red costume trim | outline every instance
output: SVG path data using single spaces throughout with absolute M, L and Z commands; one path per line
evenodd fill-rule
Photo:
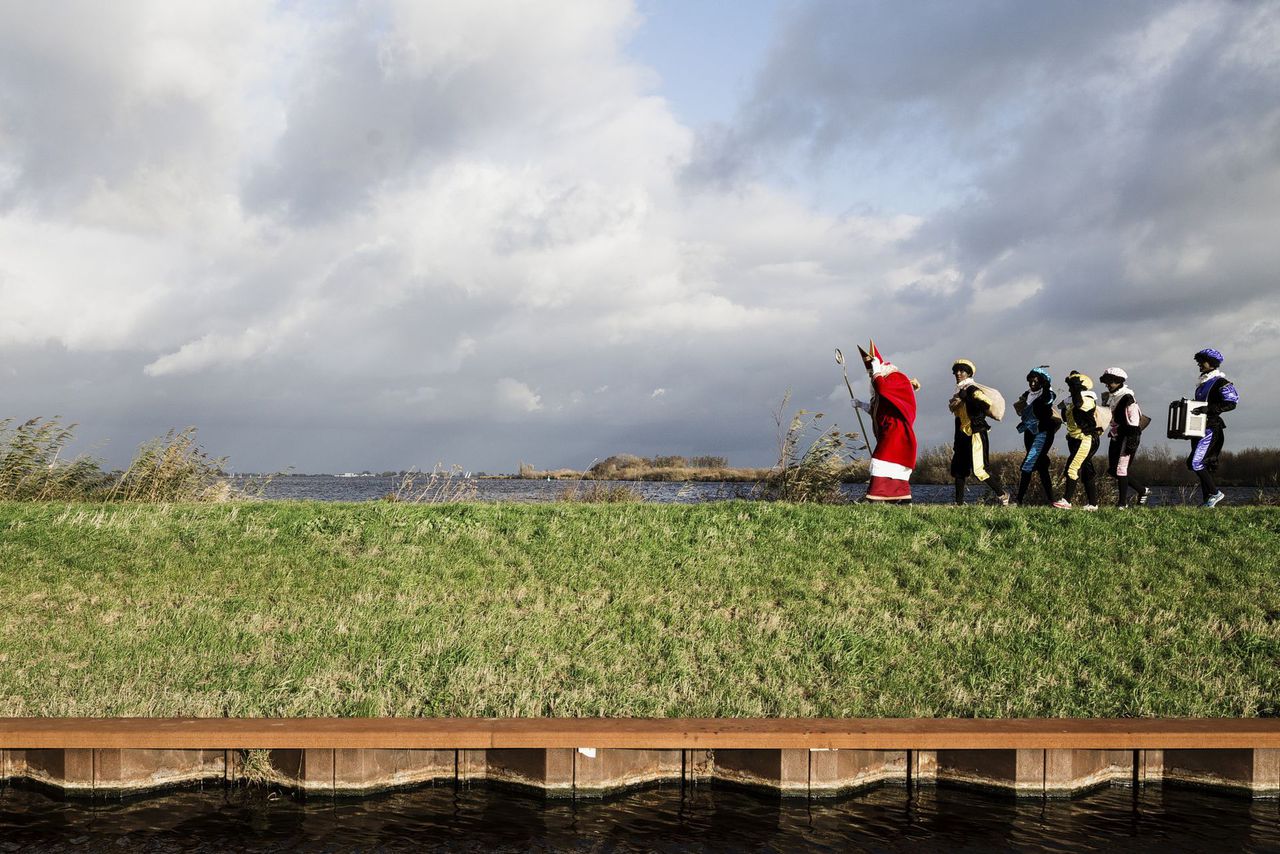
M 873 476 L 870 480 L 868 491 L 865 498 L 870 501 L 898 501 L 911 499 L 911 491 L 909 482 L 904 480 Z
M 875 396 L 872 411 L 873 430 L 876 442 L 873 458 L 912 469 L 916 466 L 917 442 L 913 427 L 916 410 L 915 392 L 909 378 L 900 371 L 895 369 L 871 379 Z M 870 500 L 900 500 L 910 497 L 909 481 L 872 476 L 866 498 Z

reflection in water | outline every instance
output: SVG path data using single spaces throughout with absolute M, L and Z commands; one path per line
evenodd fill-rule
M 187 791 L 129 802 L 71 803 L 20 787 L 0 788 L 0 851 L 284 851 L 798 851 L 983 851 L 1012 849 L 1038 851 L 1280 851 L 1280 803 L 1168 788 L 1108 788 L 1074 800 L 1015 799 L 948 788 L 908 790 L 890 786 L 835 801 L 782 801 L 706 784 L 684 790 L 675 785 L 633 793 L 611 801 L 551 801 L 498 789 L 443 786 L 356 800 L 310 799 L 304 802 L 259 789 Z

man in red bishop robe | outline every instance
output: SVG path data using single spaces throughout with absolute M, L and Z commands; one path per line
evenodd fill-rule
M 915 391 L 920 385 L 882 357 L 875 344 L 871 342 L 870 351 L 859 349 L 871 380 L 872 398 L 870 402 L 855 401 L 855 405 L 870 413 L 875 440 L 870 469 L 870 484 L 864 500 L 906 504 L 911 502 L 910 477 L 916 464 L 917 442 L 913 427 L 916 414 Z

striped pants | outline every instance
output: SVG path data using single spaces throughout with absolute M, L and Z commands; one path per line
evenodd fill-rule
M 1216 471 L 1225 438 L 1221 429 L 1217 428 L 1208 428 L 1204 437 L 1192 441 L 1192 449 L 1187 461 L 1188 468 L 1195 473 L 1203 470 Z
M 1067 501 L 1073 500 L 1077 485 L 1083 481 L 1087 503 L 1097 506 L 1097 488 L 1095 480 L 1096 474 L 1093 462 L 1093 457 L 1099 446 L 1099 438 L 1087 435 L 1079 439 L 1068 437 L 1067 442 L 1069 458 L 1064 473 L 1065 478 L 1064 497 Z

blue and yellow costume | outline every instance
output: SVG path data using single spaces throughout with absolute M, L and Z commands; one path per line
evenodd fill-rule
M 1022 463 L 1017 503 L 1023 503 L 1033 473 L 1038 472 L 1046 502 L 1051 505 L 1054 500 L 1052 490 L 1052 477 L 1049 470 L 1049 451 L 1060 423 L 1053 410 L 1056 394 L 1051 388 L 1052 380 L 1045 366 L 1034 368 L 1026 376 L 1030 387 L 1019 400 L 1020 420 L 1016 429 L 1023 434 L 1026 453 Z

